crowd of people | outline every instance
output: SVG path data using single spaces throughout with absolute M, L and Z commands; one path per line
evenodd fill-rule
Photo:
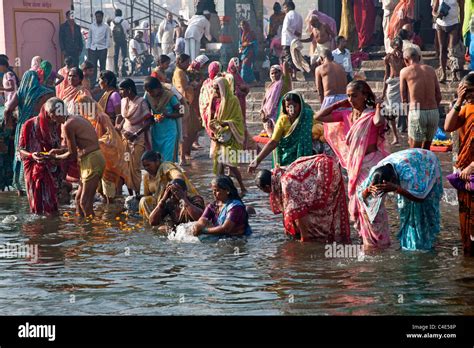
M 139 95 L 135 82 L 127 77 L 118 82 L 118 72 L 104 69 L 110 31 L 103 22 L 103 14 L 98 11 L 86 45 L 88 59 L 79 66 L 77 51 L 69 47 L 64 66 L 57 73 L 48 61 L 34 56 L 30 69 L 19 80 L 5 55 L 0 56 L 4 103 L 1 108 L 1 190 L 13 185 L 20 195 L 26 193 L 32 214 L 58 214 L 60 205 L 68 201 L 74 186 L 76 215 L 86 218 L 94 217 L 94 203 L 99 193 L 104 204 L 113 204 L 125 186 L 130 196 L 137 201 L 137 212 L 153 226 L 170 226 L 195 221 L 194 235 L 247 236 L 251 234 L 249 208 L 241 201 L 247 192 L 236 151 L 258 149 L 246 126 L 246 99 L 253 79 L 253 64 L 256 54 L 256 38 L 248 23 L 242 22 L 239 55 L 227 62 L 227 69 L 200 52 L 197 34 L 208 36 L 207 13 L 190 20 L 188 29 L 197 24 L 192 34 L 181 36 L 189 53 L 178 53 L 173 68 L 170 56 L 162 53 L 144 81 L 144 96 Z M 321 110 L 313 110 L 302 94 L 292 89 L 292 79 L 297 69 L 290 45 L 301 36 L 303 21 L 290 0 L 283 5 L 286 15 L 281 15 L 277 6 L 271 24 L 282 23 L 282 60 L 270 68 L 270 83 L 266 90 L 260 113 L 268 141 L 246 169 L 253 174 L 265 158 L 273 152 L 273 170 L 261 169 L 256 176 L 256 185 L 270 196 L 270 207 L 275 214 L 282 214 L 285 232 L 296 240 L 351 243 L 350 222 L 354 225 L 366 249 L 384 249 L 390 245 L 390 232 L 385 200 L 389 192 L 397 195 L 400 220 L 399 241 L 404 250 L 431 250 L 435 244 L 441 221 L 440 204 L 443 188 L 440 160 L 429 148 L 438 127 L 441 96 L 438 76 L 433 68 L 422 63 L 420 52 L 411 39 L 403 37 L 406 23 L 397 23 L 399 29 L 385 58 L 386 78 L 382 95 L 378 99 L 367 82 L 355 78 L 347 59 L 349 38 L 335 36 L 335 27 L 320 14 L 314 13 L 309 17 L 316 54 L 315 78 L 321 104 Z M 474 73 L 469 73 L 460 83 L 455 104 L 446 117 L 445 131 L 458 131 L 459 146 L 455 172 L 448 178 L 458 190 L 461 234 L 465 254 L 474 256 L 474 116 Z M 199 135 L 202 130 L 209 138 L 215 178 L 211 184 L 214 201 L 207 205 L 183 168 L 193 160 L 192 152 L 200 148 Z M 409 149 L 390 153 L 385 140 L 388 123 L 393 129 L 394 145 L 399 142 L 396 120 L 408 131 Z M 163 49 L 172 50 L 173 20 L 169 15 L 160 27 Z M 76 35 L 77 29 L 71 21 L 62 31 L 71 30 L 67 35 Z M 401 122 L 402 105 L 408 105 L 408 118 Z M 114 26 L 125 25 L 119 11 Z M 129 30 L 124 26 L 113 35 L 119 37 Z M 318 131 L 324 134 L 324 141 L 314 141 Z M 239 192 L 230 176 L 238 180 Z M 402 6 L 410 6 L 411 1 L 401 1 Z

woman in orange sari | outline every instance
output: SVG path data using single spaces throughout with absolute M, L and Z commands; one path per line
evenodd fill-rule
M 357 197 L 357 187 L 361 185 L 367 177 L 371 168 L 388 155 L 384 145 L 385 140 L 383 136 L 385 121 L 381 113 L 381 103 L 375 100 L 375 96 L 367 83 L 359 80 L 353 80 L 347 87 L 348 99 L 338 102 L 327 108 L 322 110 L 316 115 L 315 119 L 324 122 L 324 135 L 327 141 L 336 154 L 342 166 L 347 170 L 349 179 L 348 185 L 349 205 L 350 218 L 355 222 L 355 226 L 362 238 L 364 246 L 368 248 L 372 247 L 381 248 L 389 246 L 390 240 L 388 225 L 388 218 L 385 208 L 382 203 L 378 214 L 374 221 L 370 221 L 363 207 Z
M 119 134 L 112 124 L 110 118 L 103 110 L 98 103 L 88 96 L 80 96 L 77 100 L 80 115 L 87 119 L 95 128 L 99 141 L 100 148 L 106 160 L 106 164 L 102 179 L 101 185 L 99 185 L 99 191 L 108 203 L 112 203 L 117 191 L 117 187 L 122 177 L 127 182 L 129 179 L 128 167 L 125 161 L 125 147 Z
M 474 74 L 470 73 L 464 79 L 458 88 L 458 98 L 456 103 L 446 117 L 445 126 L 445 131 L 448 132 L 458 129 L 460 144 L 458 157 L 456 165 L 459 179 L 464 181 L 466 187 L 458 191 L 459 211 L 461 235 L 465 255 L 474 256 L 474 152 Z M 466 104 L 462 106 L 465 100 Z
M 399 32 L 405 24 L 408 24 L 412 22 L 414 18 L 414 10 L 415 0 L 401 0 L 398 4 L 394 9 L 391 18 L 388 29 L 388 37 L 392 40 L 397 36 Z
M 67 88 L 63 92 L 62 98 L 66 105 L 67 111 L 71 114 L 76 114 L 78 110 L 76 110 L 76 105 L 77 99 L 81 96 L 87 96 L 92 97 L 88 89 L 82 86 L 82 82 L 84 78 L 82 70 L 75 67 L 70 69 L 68 75 L 68 80 L 69 84 Z

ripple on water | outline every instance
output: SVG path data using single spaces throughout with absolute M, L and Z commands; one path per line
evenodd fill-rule
M 190 243 L 171 239 L 148 227 L 137 227 L 142 221 L 132 218 L 125 220 L 119 207 L 98 206 L 98 218 L 92 222 L 84 223 L 74 217 L 45 218 L 29 214 L 26 199 L 7 194 L 0 196 L 0 222 L 8 215 L 16 215 L 18 220 L 8 224 L 0 223 L 0 242 L 38 244 L 39 258 L 37 263 L 22 259 L 0 259 L 3 271 L 0 275 L 0 310 L 4 313 L 22 315 L 48 314 L 69 315 L 77 314 L 195 315 L 389 315 L 474 314 L 473 279 L 474 260 L 463 258 L 459 236 L 457 207 L 442 201 L 442 228 L 435 251 L 426 253 L 401 251 L 396 238 L 399 220 L 394 199 L 387 203 L 391 225 L 392 246 L 384 252 L 364 255 L 363 261 L 356 258 L 325 258 L 324 245 L 299 243 L 287 239 L 283 232 L 281 216 L 274 215 L 269 208 L 267 195 L 257 191 L 252 178 L 247 177 L 246 183 L 250 190 L 244 201 L 256 209 L 257 215 L 251 218 L 253 236 L 242 240 L 225 239 L 215 243 Z M 186 169 L 202 194 L 209 200 L 211 196 L 209 183 L 213 176 L 207 170 L 212 166 L 207 158 L 198 166 L 194 163 Z M 125 231 L 116 220 L 117 215 L 134 231 Z M 73 214 L 72 207 L 63 207 L 61 213 Z M 352 230 L 352 239 L 356 244 L 360 240 Z M 262 168 L 271 166 L 268 160 L 262 163 Z M 75 295 L 75 303 L 70 303 L 71 295 Z

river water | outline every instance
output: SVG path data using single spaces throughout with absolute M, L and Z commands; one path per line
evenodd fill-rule
M 144 225 L 142 221 L 121 214 L 121 206 L 98 206 L 96 219 L 88 223 L 63 213 L 74 215 L 72 207 L 62 207 L 60 218 L 48 218 L 31 215 L 25 198 L 18 198 L 12 193 L 0 193 L 0 243 L 38 244 L 39 259 L 9 258 L 0 259 L 0 309 L 4 315 L 375 315 L 415 315 L 474 314 L 474 260 L 462 256 L 458 223 L 457 207 L 442 201 L 442 229 L 435 250 L 430 252 L 402 252 L 396 239 L 398 220 L 393 201 L 388 203 L 393 243 L 389 250 L 356 258 L 325 258 L 325 245 L 291 241 L 284 236 L 281 217 L 273 215 L 269 209 L 268 196 L 257 190 L 251 178 L 247 176 L 250 192 L 244 201 L 256 209 L 257 215 L 250 218 L 254 233 L 246 240 L 222 240 L 217 243 L 178 242 Z M 206 199 L 210 199 L 211 164 L 202 150 L 187 172 Z M 449 157 L 442 154 L 443 170 L 447 173 L 450 167 Z M 358 242 L 355 231 L 351 231 L 353 241 Z M 270 166 L 267 160 L 261 167 Z

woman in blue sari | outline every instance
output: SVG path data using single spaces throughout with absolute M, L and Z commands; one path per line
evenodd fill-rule
M 428 250 L 432 249 L 437 235 L 440 230 L 440 210 L 439 205 L 443 192 L 440 161 L 433 152 L 423 149 L 413 148 L 394 153 L 386 157 L 370 170 L 369 175 L 362 185 L 358 187 L 357 195 L 370 221 L 374 221 L 377 215 L 385 193 L 394 192 L 398 193 L 398 209 L 400 216 L 400 230 L 398 236 L 403 250 Z
M 39 112 L 43 104 L 50 98 L 54 96 L 54 91 L 41 85 L 36 71 L 30 70 L 24 74 L 17 92 L 11 102 L 5 110 L 5 118 L 11 117 L 14 110 L 18 105 L 19 115 L 15 135 L 15 150 L 18 149 L 18 145 L 22 127 L 27 120 L 39 114 Z M 25 190 L 25 184 L 23 163 L 18 154 L 16 153 L 13 163 L 13 171 L 14 175 L 13 182 L 14 187 L 18 190 L 19 195 L 23 194 Z
M 239 44 L 239 52 L 241 56 L 240 58 L 242 62 L 241 75 L 244 80 L 247 84 L 251 84 L 256 80 L 253 69 L 253 65 L 256 59 L 257 54 L 258 50 L 258 45 L 257 38 L 254 32 L 252 31 L 248 22 L 244 20 L 240 22 L 241 34 Z
M 152 150 L 158 152 L 162 155 L 163 161 L 174 162 L 178 162 L 178 152 L 180 136 L 181 131 L 179 125 L 178 118 L 184 116 L 181 112 L 180 103 L 175 95 L 170 91 L 163 87 L 160 81 L 153 77 L 146 77 L 144 84 L 146 101 L 148 102 L 155 117 L 155 122 L 151 129 L 151 140 Z
M 231 178 L 225 175 L 221 175 L 214 179 L 211 184 L 215 202 L 209 204 L 201 217 L 194 227 L 194 236 L 207 235 L 219 237 L 228 236 L 249 236 L 252 232 L 248 222 L 248 214 L 245 207 Z

